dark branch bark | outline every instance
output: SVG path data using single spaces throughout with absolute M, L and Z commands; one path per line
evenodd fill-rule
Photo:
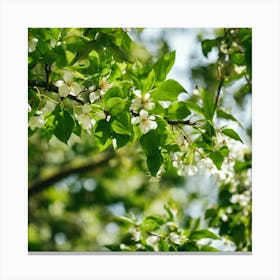
M 200 122 L 204 120 L 200 120 L 193 122 L 192 122 L 189 120 L 170 120 L 166 119 L 167 123 L 171 125 L 176 125 L 180 124 L 192 126 L 196 125 Z
M 77 167 L 67 168 L 45 179 L 41 179 L 30 183 L 28 191 L 29 198 L 30 197 L 46 189 L 52 185 L 53 184 L 70 175 L 75 174 L 80 174 L 94 169 L 102 166 L 107 163 L 110 159 L 114 157 L 114 153 L 109 153 L 100 160 L 98 161 L 93 161 L 81 166 Z
M 28 80 L 28 86 L 31 87 L 35 87 L 33 86 L 40 87 L 41 87 L 49 91 L 52 91 L 58 93 L 58 87 L 52 84 L 48 83 L 44 81 L 38 81 L 32 80 Z

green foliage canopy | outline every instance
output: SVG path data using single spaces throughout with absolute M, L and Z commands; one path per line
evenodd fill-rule
M 119 28 L 30 28 L 29 33 L 28 76 L 29 194 L 29 250 L 50 250 L 99 251 L 105 250 L 130 251 L 218 251 L 212 240 L 222 240 L 232 244 L 235 250 L 251 250 L 251 197 L 250 180 L 251 156 L 250 151 L 236 130 L 232 128 L 232 123 L 240 124 L 237 118 L 223 108 L 222 88 L 230 87 L 234 82 L 243 81 L 249 95 L 251 90 L 251 30 L 244 28 L 229 28 L 214 39 L 202 41 L 202 51 L 205 57 L 214 49 L 219 51 L 214 71 L 211 65 L 205 67 L 217 78 L 215 83 L 203 76 L 209 87 L 198 86 L 191 94 L 177 80 L 167 78 L 176 58 L 176 51 L 170 51 L 155 59 L 144 47 L 133 41 L 126 30 Z M 219 186 L 218 202 L 205 211 L 203 217 L 195 219 L 182 210 L 187 200 L 180 202 L 170 199 L 170 190 L 183 182 L 182 176 L 190 177 L 200 172 L 211 175 Z M 149 213 L 149 203 L 159 202 L 156 196 L 161 196 L 162 211 Z M 182 93 L 187 94 L 188 98 L 181 98 Z

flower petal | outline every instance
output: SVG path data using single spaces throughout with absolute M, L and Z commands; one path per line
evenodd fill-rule
M 59 96 L 62 97 L 67 97 L 69 94 L 69 89 L 67 85 L 65 84 L 64 84 L 60 86 L 58 90 Z
M 79 84 L 75 83 L 73 83 L 70 88 L 70 90 L 69 94 L 73 96 L 78 96 L 79 94 L 82 90 L 81 86 Z
M 55 85 L 58 87 L 60 87 L 66 83 L 62 80 L 59 80 L 55 82 Z
M 149 121 L 148 124 L 149 122 L 150 131 L 152 129 L 156 129 L 157 127 L 157 123 L 154 121 Z
M 155 106 L 155 103 L 151 102 L 147 102 L 149 103 L 144 104 L 144 109 L 148 110 L 152 110 Z
M 142 119 L 147 119 L 149 115 L 147 111 L 142 109 L 139 114 Z
M 86 105 L 83 105 L 82 109 L 83 113 L 88 114 L 91 110 L 91 108 L 89 104 L 84 104 Z
M 151 129 L 148 123 L 146 122 L 140 122 L 140 125 L 139 126 L 141 131 L 145 134 Z
M 63 77 L 64 81 L 67 82 L 71 82 L 73 79 L 73 74 L 69 71 L 65 71 Z
M 133 110 L 137 110 L 141 108 L 141 101 L 137 98 L 135 99 L 134 100 L 133 98 L 132 103 L 130 108 Z
M 141 118 L 139 117 L 134 117 L 131 119 L 131 123 L 134 124 L 139 124 L 141 120 Z
M 91 92 L 89 95 L 89 99 L 92 104 L 95 100 L 99 99 L 100 95 L 99 96 L 98 92 Z
M 142 98 L 142 94 L 140 90 L 136 90 L 133 92 L 138 98 Z

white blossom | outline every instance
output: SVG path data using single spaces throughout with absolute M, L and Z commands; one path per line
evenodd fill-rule
M 186 139 L 183 134 L 179 134 L 177 138 L 177 142 L 180 147 L 187 147 L 188 145 L 188 143 Z
M 110 87 L 111 89 L 112 84 L 111 83 L 107 83 L 109 82 L 103 77 L 100 81 L 99 85 L 100 89 L 100 95 L 103 96 Z
M 94 85 L 92 86 L 91 86 L 88 88 L 89 92 L 89 99 L 92 104 L 95 100 L 96 100 L 100 98 L 100 92 L 98 91 L 96 91 L 96 86 Z
M 180 244 L 181 242 L 181 238 L 177 233 L 173 232 L 172 231 L 169 235 L 169 237 L 170 241 L 176 244 Z
M 200 92 L 199 88 L 195 87 L 197 88 L 194 88 L 193 93 L 192 91 L 193 95 L 200 96 Z
M 122 243 L 120 245 L 120 249 L 123 250 L 129 250 L 130 248 L 130 247 Z
M 82 108 L 82 113 L 78 115 L 76 115 L 76 118 L 78 121 L 82 126 L 85 130 L 88 130 L 92 128 L 96 122 L 96 121 L 89 116 L 89 114 L 91 110 L 91 108 L 89 104 L 84 104 Z
M 83 113 L 87 114 L 90 113 L 91 109 L 90 105 L 88 104 L 86 104 L 82 106 L 82 109 Z
M 28 104 L 28 112 L 31 112 L 32 109 L 29 103 Z
M 251 199 L 251 195 L 250 191 L 246 191 L 240 194 L 233 194 L 231 198 L 230 197 L 230 202 L 234 204 L 238 203 L 239 204 L 242 206 L 245 206 L 249 204 L 247 203 L 249 203 Z
M 198 171 L 198 168 L 196 166 L 190 165 L 186 165 L 182 163 L 176 164 L 174 166 L 174 162 L 173 165 L 173 166 L 178 168 L 177 174 L 180 176 L 187 176 L 185 175 L 191 176 L 195 175 Z
M 137 242 L 138 241 L 140 241 L 141 237 L 141 232 L 139 228 L 133 227 L 129 229 L 129 231 L 132 235 L 133 240 Z
M 68 71 L 64 71 L 63 78 L 64 81 L 68 83 L 73 81 L 73 76 L 72 72 Z
M 188 176 L 192 176 L 196 174 L 198 172 L 198 168 L 196 166 L 192 165 L 188 165 L 187 167 L 186 165 L 186 169 Z
M 221 216 L 222 221 L 227 222 L 228 220 L 228 216 L 226 214 L 222 213 Z
M 101 88 L 97 89 L 96 90 L 96 86 L 91 86 L 88 88 L 90 92 L 89 93 L 89 99 L 91 103 L 95 102 L 98 99 L 102 98 L 110 87 L 111 87 L 112 84 L 108 83 L 106 79 L 104 78 L 103 77 L 100 81 L 99 86 Z
M 180 152 L 176 152 L 171 155 L 173 162 L 172 160 L 172 165 L 176 168 L 178 169 L 177 174 L 180 176 L 191 176 L 195 175 L 198 171 L 198 169 L 196 166 L 192 165 L 187 165 L 183 162 L 182 158 L 183 154 Z
M 101 95 L 99 90 L 95 91 L 93 91 L 89 93 L 89 99 L 91 103 L 95 102 L 96 100 L 101 98 Z
M 237 74 L 241 74 L 246 70 L 246 66 L 240 66 L 234 65 L 234 69 Z
M 198 163 L 198 167 L 201 169 L 213 174 L 216 170 L 216 168 L 214 164 L 210 158 L 205 158 L 201 159 Z
M 149 131 L 157 128 L 157 124 L 154 116 L 149 116 L 148 112 L 142 109 L 139 114 L 139 116 L 135 117 L 132 118 L 131 121 L 132 124 L 139 124 L 140 130 L 145 134 Z
M 158 245 L 159 237 L 154 235 L 149 236 L 146 240 L 146 243 L 147 245 L 152 247 L 155 251 L 158 251 Z
M 37 38 L 31 38 L 33 39 L 29 39 L 28 42 L 28 52 L 32 52 L 35 51 L 38 40 Z
M 215 175 L 218 180 L 220 181 L 224 181 L 227 177 L 227 173 L 223 170 L 218 170 L 216 166 L 210 158 L 202 158 L 198 163 L 198 167 L 203 170 L 210 174 Z
M 165 109 L 169 107 L 171 105 L 171 101 L 159 101 L 158 103 Z
M 58 93 L 60 97 L 67 97 L 69 94 L 73 96 L 78 96 L 82 90 L 82 88 L 77 82 L 73 82 L 73 74 L 69 71 L 65 71 L 63 76 L 63 80 L 58 80 L 55 84 L 58 88 Z
M 56 105 L 56 103 L 54 101 L 48 100 L 43 108 L 42 107 L 41 113 L 44 115 L 51 112 L 55 109 Z
M 35 116 L 31 117 L 28 124 L 32 131 L 33 130 L 36 128 L 40 128 L 44 126 L 45 122 L 44 117 L 41 115 L 37 116 Z
M 135 90 L 134 93 L 136 96 L 136 98 L 134 99 L 132 99 L 132 104 L 130 108 L 133 110 L 137 110 L 141 108 L 147 110 L 151 110 L 155 107 L 155 103 L 153 103 L 150 97 L 150 95 L 151 94 L 147 93 L 143 95 L 140 90 Z

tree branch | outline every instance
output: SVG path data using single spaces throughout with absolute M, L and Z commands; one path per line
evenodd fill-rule
M 167 123 L 171 125 L 176 125 L 181 124 L 186 125 L 193 126 L 199 123 L 200 122 L 204 120 L 200 120 L 193 122 L 192 122 L 189 120 L 170 120 L 166 119 Z
M 28 195 L 30 197 L 48 188 L 53 184 L 70 175 L 74 174 L 78 174 L 86 172 L 102 166 L 107 163 L 110 159 L 114 157 L 115 153 L 108 153 L 108 154 L 98 161 L 92 161 L 86 164 L 77 167 L 73 167 L 63 168 L 62 171 L 58 172 L 47 178 L 34 181 L 29 184 Z
M 34 86 L 43 88 L 47 90 L 48 91 L 50 91 L 58 93 L 58 87 L 52 84 L 48 83 L 44 81 L 42 81 L 28 80 L 28 86 L 33 88 Z M 85 102 L 77 97 L 76 96 L 68 95 L 69 98 L 83 105 Z

